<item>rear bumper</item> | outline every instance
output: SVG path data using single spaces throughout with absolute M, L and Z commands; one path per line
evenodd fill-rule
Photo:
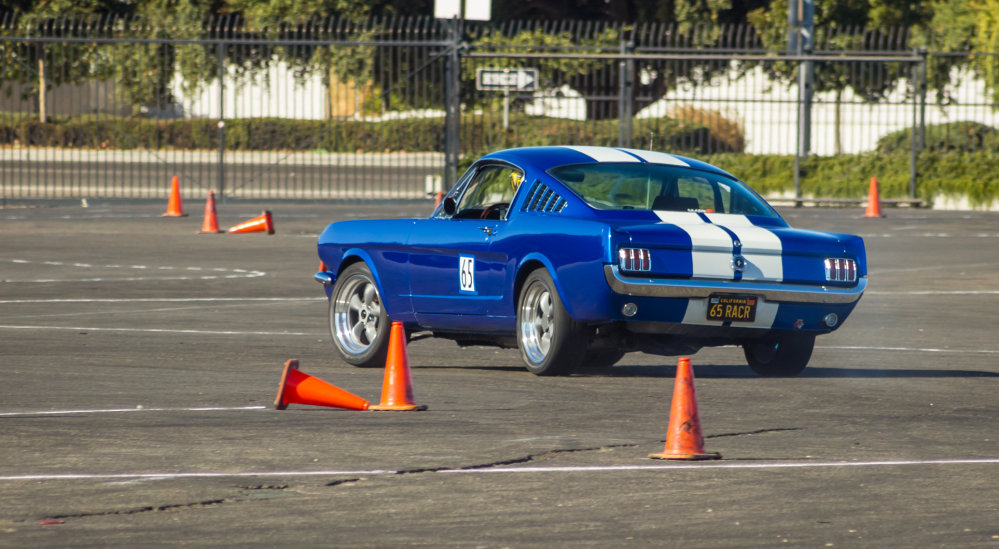
M 658 279 L 622 277 L 616 265 L 604 265 L 605 277 L 610 288 L 617 294 L 633 296 L 671 298 L 706 298 L 715 293 L 732 293 L 756 295 L 767 301 L 774 302 L 830 304 L 848 304 L 858 301 L 867 287 L 867 277 L 859 278 L 856 286 L 849 288 L 808 285 L 799 285 L 767 283 L 744 281 Z

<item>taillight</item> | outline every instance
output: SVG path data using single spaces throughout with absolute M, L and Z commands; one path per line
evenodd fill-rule
M 619 251 L 619 265 L 622 270 L 629 271 L 651 271 L 651 257 L 648 249 L 630 248 L 621 248 Z
M 825 270 L 825 276 L 827 281 L 844 282 L 855 282 L 857 279 L 857 270 L 855 260 L 850 259 L 832 258 L 828 258 L 824 260 Z

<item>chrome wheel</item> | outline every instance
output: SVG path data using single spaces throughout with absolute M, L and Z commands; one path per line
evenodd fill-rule
M 537 375 L 551 375 L 568 373 L 578 367 L 586 348 L 586 340 L 581 326 L 571 319 L 562 303 L 553 280 L 545 269 L 538 269 L 527 275 L 518 299 L 517 318 L 517 334 L 518 344 L 527 369 Z
M 551 292 L 542 284 L 536 283 L 527 288 L 521 306 L 520 320 L 522 337 L 523 351 L 529 360 L 536 363 L 544 361 L 551 348 L 554 316 Z
M 330 329 L 332 337 L 341 355 L 347 362 L 359 366 L 375 366 L 384 360 L 389 324 L 377 287 L 367 266 L 362 263 L 356 263 L 344 270 L 338 278 L 330 301 Z

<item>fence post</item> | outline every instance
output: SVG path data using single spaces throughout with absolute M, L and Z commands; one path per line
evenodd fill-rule
M 460 53 L 461 25 L 459 19 L 455 18 L 451 20 L 451 40 L 445 62 L 445 162 L 444 185 L 447 188 L 456 181 L 458 176 L 457 171 L 460 152 L 460 76 L 461 64 Z
M 224 153 L 225 149 L 224 83 L 225 68 L 224 61 L 224 43 L 220 40 L 217 44 L 217 55 L 219 91 L 219 115 L 217 124 L 218 130 L 218 154 L 217 177 L 218 196 L 221 201 L 225 201 L 225 185 L 224 181 L 225 175 Z
M 919 47 L 915 53 L 920 56 L 920 61 L 913 63 L 912 72 L 913 98 L 913 125 L 911 133 L 909 196 L 912 200 L 916 198 L 918 171 L 917 162 L 919 154 L 925 146 L 925 116 L 927 84 L 926 80 L 927 60 L 927 51 L 925 47 Z
M 632 39 L 626 40 L 622 39 L 620 45 L 621 60 L 619 62 L 619 107 L 618 111 L 619 121 L 619 129 L 618 146 L 631 148 L 632 144 L 633 126 L 633 108 L 635 61 L 631 55 L 635 49 L 635 43 Z

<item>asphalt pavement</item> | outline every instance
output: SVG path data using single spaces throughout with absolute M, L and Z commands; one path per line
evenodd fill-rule
M 302 371 L 377 403 L 382 388 L 383 370 L 353 368 L 335 357 L 326 326 L 327 309 L 321 286 L 313 281 L 316 237 L 326 223 L 339 219 L 425 215 L 432 203 L 356 204 L 229 202 L 218 206 L 223 228 L 271 210 L 277 234 L 201 234 L 201 205 L 187 203 L 188 218 L 163 218 L 164 203 L 89 202 L 88 206 L 38 203 L 0 211 L 0 547 L 296 546 L 396 547 L 401 546 L 514 547 L 567 546 L 707 547 L 999 547 L 999 338 L 999 214 L 886 208 L 884 219 L 863 218 L 863 209 L 784 209 L 793 226 L 864 235 L 871 265 L 870 288 L 844 327 L 820 339 L 809 367 L 799 378 L 763 379 L 752 374 L 738 348 L 707 349 L 692 356 L 705 449 L 723 454 L 720 461 L 687 463 L 649 460 L 647 454 L 663 451 L 677 358 L 630 354 L 608 373 L 540 379 L 524 371 L 517 352 L 424 339 L 408 345 L 415 401 L 428 407 L 424 412 L 363 412 L 298 405 L 275 411 L 273 403 L 284 361 L 297 358 Z

